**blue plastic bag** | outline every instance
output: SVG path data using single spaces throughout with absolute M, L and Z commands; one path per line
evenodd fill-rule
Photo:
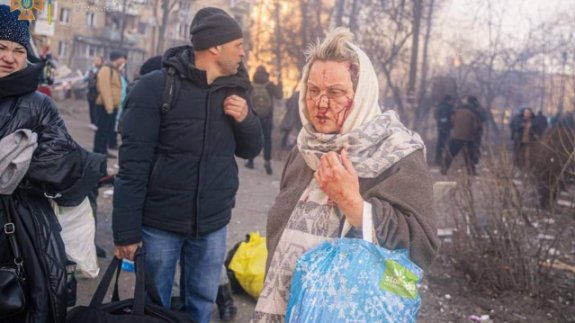
M 298 259 L 292 282 L 285 322 L 388 322 L 392 323 L 415 322 L 421 301 L 416 288 L 424 272 L 409 259 L 406 249 L 391 251 L 361 239 L 342 238 L 321 244 L 309 250 Z

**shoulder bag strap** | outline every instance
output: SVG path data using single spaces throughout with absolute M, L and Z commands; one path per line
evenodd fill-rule
M 135 254 L 134 259 L 136 275 L 136 283 L 134 293 L 134 301 L 133 306 L 132 315 L 144 315 L 145 299 L 145 281 L 144 252 L 139 247 Z
M 165 72 L 166 76 L 164 88 L 162 96 L 162 100 L 161 111 L 162 114 L 166 114 L 171 108 L 174 102 L 176 96 L 179 91 L 179 76 L 176 75 L 176 71 L 174 67 L 168 67 Z
M 17 267 L 18 272 L 21 273 L 23 268 L 23 261 L 20 252 L 15 234 L 15 225 L 13 221 L 11 212 L 15 214 L 14 202 L 11 196 L 2 196 L 1 198 L 5 213 L 5 223 L 3 228 L 4 232 L 8 238 L 10 246 L 12 250 L 14 258 L 14 262 Z
M 90 303 L 89 307 L 96 308 L 100 308 L 103 302 L 103 300 L 110 284 L 113 276 L 116 271 L 116 287 L 117 285 L 117 279 L 120 274 L 121 266 L 121 259 L 114 257 L 113 258 L 97 288 L 94 294 Z

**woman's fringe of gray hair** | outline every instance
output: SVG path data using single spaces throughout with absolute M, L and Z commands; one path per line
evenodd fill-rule
M 342 27 L 337 27 L 328 33 L 323 41 L 318 39 L 317 43 L 313 44 L 309 44 L 304 52 L 304 54 L 308 63 L 315 60 L 324 60 L 347 61 L 355 62 L 358 60 L 357 55 L 350 45 L 352 42 L 354 36 L 348 28 Z

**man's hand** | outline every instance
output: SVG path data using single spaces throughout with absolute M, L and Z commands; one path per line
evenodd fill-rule
M 127 259 L 133 261 L 136 250 L 143 245 L 141 241 L 139 243 L 128 245 L 118 246 L 117 244 L 115 247 L 114 255 L 119 259 Z
M 349 223 L 357 227 L 361 226 L 362 222 L 363 204 L 363 199 L 360 194 L 359 187 L 359 178 L 351 162 L 348 157 L 347 151 L 344 149 L 340 155 L 335 152 L 330 152 L 322 156 L 320 160 L 320 165 L 314 175 L 321 188 L 345 215 Z
M 247 117 L 248 113 L 248 106 L 246 100 L 241 97 L 237 95 L 229 95 L 225 100 L 223 105 L 225 114 L 232 117 L 235 121 L 239 123 L 243 121 Z

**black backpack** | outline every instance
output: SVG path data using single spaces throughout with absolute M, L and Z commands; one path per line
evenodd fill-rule
M 164 85 L 164 90 L 162 96 L 162 104 L 160 108 L 162 115 L 165 115 L 171 108 L 177 95 L 179 92 L 181 80 L 176 75 L 176 70 L 172 67 L 170 67 L 165 70 L 166 75 L 166 79 Z M 139 81 L 139 77 L 132 82 L 128 85 L 127 92 L 127 98 L 129 93 L 135 86 Z M 118 127 L 118 132 L 121 133 L 122 127 L 122 117 L 120 117 L 120 121 Z M 125 102 L 125 107 L 128 106 L 128 98 Z

